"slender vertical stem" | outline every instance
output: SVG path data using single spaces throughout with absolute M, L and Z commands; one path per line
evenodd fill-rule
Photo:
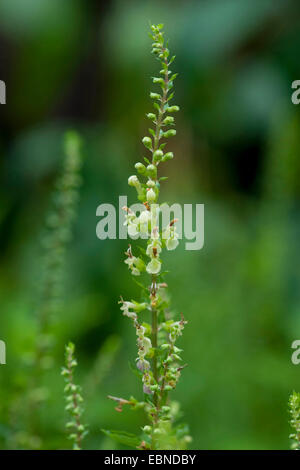
M 162 125 L 162 120 L 164 112 L 164 107 L 167 102 L 168 87 L 169 81 L 168 71 L 168 67 L 167 67 L 164 78 L 165 86 L 163 92 L 158 118 L 157 118 L 155 134 L 154 140 L 153 153 L 157 150 L 158 150 L 160 137 L 160 132 Z M 167 66 L 168 64 L 167 59 L 165 59 L 165 62 Z M 162 51 L 165 51 L 165 48 L 163 48 Z
M 152 274 L 152 278 L 151 293 L 150 295 L 151 299 L 152 323 L 152 345 L 154 350 L 153 361 L 153 376 L 156 382 L 158 382 L 157 358 L 157 345 L 158 323 L 158 314 L 157 310 L 154 305 L 156 294 L 156 276 Z M 157 404 L 157 393 L 154 394 L 154 400 L 156 406 Z
M 164 78 L 165 86 L 163 92 L 159 113 L 156 123 L 155 136 L 154 140 L 153 153 L 158 150 L 160 137 L 160 133 L 162 125 L 162 120 L 164 112 L 164 108 L 167 101 L 168 85 L 169 81 L 168 74 L 168 69 L 167 67 Z M 156 382 L 158 382 L 157 359 L 156 349 L 157 347 L 158 320 L 158 313 L 156 308 L 152 306 L 152 344 L 154 349 L 153 366 L 153 375 Z M 155 298 L 157 289 L 156 284 L 156 276 L 152 274 L 151 299 L 154 300 Z M 157 406 L 158 397 L 156 392 L 154 395 L 154 402 Z M 166 64 L 168 64 L 167 59 L 165 59 Z M 163 51 L 165 50 L 163 47 Z
M 152 302 L 151 301 L 152 321 L 152 345 L 154 350 L 153 361 L 152 360 L 153 376 L 155 381 L 157 384 L 159 380 L 157 366 L 157 348 L 158 344 L 157 340 L 158 332 L 158 312 L 154 305 L 157 290 L 156 283 L 156 276 L 152 274 L 152 281 L 150 297 Z M 165 85 L 163 91 L 159 112 L 157 117 L 154 141 L 152 155 L 159 147 L 160 135 L 161 129 L 163 125 L 163 116 L 165 112 L 165 105 L 167 102 L 168 86 L 169 82 L 168 73 L 168 69 L 167 67 L 164 78 Z M 154 419 L 154 430 L 157 425 L 158 419 L 159 405 L 160 399 L 158 392 L 154 392 L 154 404 L 156 408 Z M 154 435 L 152 432 L 152 448 L 155 449 L 155 442 Z M 165 59 L 166 64 L 168 65 L 167 59 Z M 153 164 L 155 164 L 153 157 L 152 159 Z M 162 49 L 164 52 L 165 48 Z

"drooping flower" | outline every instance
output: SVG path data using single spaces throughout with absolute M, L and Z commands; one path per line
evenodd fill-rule
M 128 229 L 128 233 L 130 237 L 133 237 L 139 234 L 138 226 L 138 222 L 139 224 L 138 218 L 137 218 L 135 213 L 129 208 L 125 206 L 122 208 L 127 212 L 125 216 L 124 226 L 126 226 L 127 224 Z
M 150 369 L 150 365 L 149 361 L 145 360 L 146 359 L 140 360 L 142 359 L 137 358 L 137 364 L 136 364 L 138 369 L 141 371 L 149 370 Z
M 149 353 L 152 346 L 151 340 L 146 335 L 146 329 L 143 325 L 137 324 L 136 327 L 136 333 L 138 337 L 138 358 L 136 359 L 137 363 L 137 368 L 142 371 L 146 371 L 151 368 L 150 367 L 150 363 L 145 358 L 145 356 Z
M 166 246 L 167 250 L 171 251 L 172 250 L 176 249 L 176 247 L 177 247 L 179 243 L 177 238 L 169 238 L 166 242 Z
M 121 311 L 123 312 L 123 315 L 128 317 L 135 321 L 137 320 L 137 316 L 136 312 L 132 311 L 135 307 L 135 304 L 132 302 L 126 301 L 122 301 Z
M 137 276 L 140 275 L 140 272 L 145 270 L 145 264 L 141 258 L 133 256 L 131 246 L 130 244 L 125 254 L 127 255 L 127 259 L 124 261 L 128 266 L 131 271 L 132 274 Z
M 124 261 L 128 266 L 131 271 L 132 275 L 138 276 L 139 275 L 140 275 L 141 270 L 144 270 L 144 264 L 142 260 L 141 259 L 134 256 L 130 256 L 132 257 L 129 257 Z
M 153 258 L 147 265 L 146 267 L 146 271 L 150 274 L 157 274 L 160 272 L 161 268 L 161 263 L 157 258 Z
M 147 304 L 145 303 L 141 303 L 129 301 L 125 301 L 121 298 L 120 302 L 122 305 L 120 308 L 124 316 L 126 316 L 130 318 L 135 321 L 137 321 L 137 313 L 141 312 L 147 308 Z
M 146 210 L 144 211 L 142 211 L 138 219 L 139 225 L 139 229 L 141 233 L 148 234 L 149 232 L 149 223 L 151 220 L 151 215 L 150 211 Z
M 170 225 L 163 231 L 162 236 L 162 237 L 165 241 L 167 250 L 171 251 L 172 250 L 176 249 L 179 243 L 178 240 L 179 235 L 178 234 L 176 231 L 176 227 L 174 225 Z

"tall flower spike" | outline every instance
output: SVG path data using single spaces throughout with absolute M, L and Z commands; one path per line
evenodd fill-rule
M 73 343 L 69 343 L 65 349 L 65 366 L 62 370 L 62 375 L 65 379 L 66 385 L 64 389 L 66 402 L 66 410 L 70 416 L 70 420 L 67 422 L 66 427 L 69 433 L 69 437 L 73 442 L 73 450 L 81 450 L 83 439 L 87 433 L 86 426 L 81 423 L 81 416 L 83 412 L 82 404 L 83 400 L 81 394 L 81 390 L 79 386 L 75 385 L 73 377 L 75 367 L 77 366 L 77 362 L 74 356 L 75 347 Z
M 11 414 L 17 417 L 13 419 L 16 424 L 14 434 L 15 447 L 31 448 L 34 441 L 36 448 L 41 448 L 43 443 L 42 435 L 37 436 L 39 416 L 39 411 L 47 399 L 48 391 L 46 387 L 41 387 L 41 376 L 45 369 L 49 369 L 53 364 L 53 355 L 50 350 L 55 342 L 53 325 L 61 310 L 63 295 L 66 250 L 72 237 L 73 224 L 77 214 L 77 206 L 79 198 L 79 191 L 82 179 L 80 174 L 82 165 L 81 144 L 81 137 L 75 131 L 68 131 L 64 137 L 64 156 L 61 169 L 52 194 L 52 203 L 50 211 L 46 214 L 46 222 L 41 239 L 42 253 L 40 264 L 41 268 L 38 284 L 38 297 L 36 317 L 37 326 L 36 343 L 31 358 L 31 374 L 27 376 L 27 380 L 21 386 Z M 17 431 L 21 425 L 22 432 Z
M 171 114 L 180 110 L 177 105 L 171 105 L 173 83 L 177 75 L 170 72 L 170 66 L 175 57 L 170 57 L 170 53 L 164 39 L 163 25 L 151 26 L 152 52 L 160 63 L 159 76 L 152 79 L 154 84 L 160 87 L 160 92 L 151 92 L 149 97 L 153 100 L 154 111 L 146 115 L 154 127 L 149 129 L 149 135 L 141 140 L 150 155 L 144 158 L 147 166 L 142 162 L 136 162 L 135 167 L 140 176 L 132 175 L 127 182 L 137 190 L 138 199 L 144 203 L 145 208 L 138 217 L 129 208 L 124 208 L 127 213 L 126 222 L 129 234 L 148 234 L 146 249 L 141 249 L 142 254 L 137 258 L 133 256 L 131 246 L 126 253 L 127 258 L 125 262 L 134 275 L 144 271 L 149 274 L 147 285 L 141 287 L 148 293 L 141 303 L 121 300 L 121 310 L 124 315 L 130 318 L 136 331 L 138 351 L 136 365 L 141 378 L 142 388 L 148 398 L 142 403 L 150 422 L 143 429 L 138 448 L 149 449 L 163 449 L 166 444 L 171 449 L 185 449 L 190 437 L 183 433 L 174 423 L 177 417 L 178 405 L 169 400 L 168 393 L 175 388 L 183 368 L 180 355 L 182 351 L 174 344 L 181 335 L 186 322 L 183 318 L 173 320 L 170 310 L 166 321 L 166 312 L 168 301 L 165 293 L 167 285 L 161 277 L 162 269 L 161 255 L 164 249 L 174 250 L 178 244 L 178 236 L 174 225 L 176 220 L 171 221 L 161 232 L 159 225 L 159 203 L 160 183 L 165 177 L 158 178 L 159 165 L 173 158 L 173 152 L 164 153 L 167 139 L 176 135 L 174 118 Z M 145 312 L 150 312 L 151 324 L 144 321 Z

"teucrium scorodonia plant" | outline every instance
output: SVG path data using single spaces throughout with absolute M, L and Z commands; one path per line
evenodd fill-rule
M 38 301 L 36 309 L 36 331 L 34 349 L 28 353 L 22 365 L 24 369 L 27 368 L 26 380 L 19 389 L 10 411 L 13 432 L 10 439 L 14 448 L 38 448 L 42 447 L 44 437 L 41 430 L 39 415 L 42 406 L 46 401 L 50 392 L 46 387 L 41 385 L 44 371 L 53 368 L 53 350 L 55 343 L 55 325 L 59 320 L 59 313 L 61 313 L 64 287 L 64 276 L 66 260 L 66 251 L 72 238 L 73 224 L 77 214 L 77 207 L 81 182 L 80 172 L 82 163 L 81 148 L 81 140 L 75 131 L 68 131 L 64 138 L 64 156 L 61 167 L 52 196 L 51 210 L 47 213 L 45 226 L 41 242 L 43 250 L 40 262 L 39 289 Z
M 87 433 L 87 428 L 82 422 L 81 418 L 83 411 L 82 405 L 83 399 L 81 395 L 81 386 L 74 384 L 74 370 L 77 365 L 77 361 L 74 355 L 75 348 L 74 344 L 70 342 L 65 348 L 65 366 L 62 370 L 62 375 L 65 379 L 66 384 L 64 389 L 66 402 L 66 409 L 71 419 L 66 423 L 66 427 L 69 433 L 69 437 L 73 442 L 73 450 L 81 450 L 82 446 L 82 441 Z
M 166 292 L 166 285 L 163 278 L 161 255 L 164 249 L 173 250 L 178 246 L 178 235 L 176 231 L 176 220 L 171 220 L 168 225 L 159 230 L 159 214 L 161 205 L 159 203 L 160 183 L 165 177 L 158 178 L 158 170 L 160 165 L 173 158 L 173 152 L 165 152 L 166 139 L 176 135 L 175 124 L 173 114 L 179 111 L 179 106 L 169 104 L 173 96 L 173 82 L 177 75 L 171 72 L 170 67 L 176 56 L 171 56 L 164 38 L 163 25 L 151 26 L 152 52 L 160 63 L 159 77 L 153 77 L 153 83 L 159 87 L 160 91 L 151 92 L 149 97 L 153 100 L 154 110 L 146 115 L 153 125 L 149 130 L 149 136 L 145 136 L 142 141 L 148 152 L 143 162 L 135 163 L 136 174 L 129 177 L 128 184 L 136 189 L 138 200 L 145 206 L 138 215 L 125 206 L 127 224 L 129 236 L 142 235 L 142 238 L 147 238 L 146 247 L 141 249 L 142 255 L 137 256 L 129 245 L 125 261 L 132 275 L 145 277 L 145 297 L 140 303 L 134 300 L 126 301 L 121 298 L 121 312 L 132 321 L 136 332 L 138 349 L 136 366 L 142 382 L 144 401 L 139 402 L 132 397 L 128 400 L 115 397 L 109 397 L 118 403 L 116 409 L 120 412 L 125 404 L 134 408 L 143 407 L 147 414 L 149 422 L 143 429 L 142 435 L 135 440 L 131 437 L 126 439 L 124 433 L 106 432 L 110 436 L 124 443 L 131 444 L 136 443 L 138 448 L 149 449 L 183 449 L 190 439 L 184 426 L 177 425 L 178 403 L 169 401 L 169 392 L 175 389 L 183 367 L 180 350 L 175 343 L 182 334 L 186 322 L 183 316 L 175 319 L 168 309 L 168 302 Z

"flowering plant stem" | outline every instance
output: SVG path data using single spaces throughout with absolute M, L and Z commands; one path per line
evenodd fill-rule
M 74 369 L 77 365 L 77 362 L 74 356 L 75 347 L 73 343 L 69 343 L 65 349 L 65 366 L 62 370 L 62 375 L 65 379 L 66 385 L 64 390 L 66 395 L 66 410 L 69 414 L 71 419 L 67 422 L 66 427 L 70 431 L 69 437 L 73 442 L 73 450 L 81 450 L 82 446 L 82 441 L 87 433 L 86 426 L 81 423 L 81 416 L 83 411 L 82 406 L 83 399 L 82 399 L 80 386 L 75 385 L 73 376 L 74 374 Z
M 147 113 L 147 117 L 155 126 L 149 129 L 150 136 L 146 136 L 141 140 L 150 153 L 152 158 L 143 157 L 148 166 L 141 162 L 135 163 L 135 168 L 144 180 L 143 183 L 136 174 L 129 177 L 128 184 L 136 189 L 138 200 L 142 203 L 139 216 L 131 208 L 125 207 L 128 234 L 132 237 L 140 237 L 147 240 L 146 251 L 141 247 L 142 256 L 135 256 L 130 245 L 126 253 L 127 257 L 125 261 L 133 276 L 141 276 L 145 272 L 150 275 L 150 282 L 146 279 L 146 285 L 142 288 L 150 293 L 141 302 L 120 300 L 123 314 L 131 319 L 137 335 L 138 355 L 136 361 L 137 369 L 142 381 L 145 399 L 142 403 L 132 397 L 128 400 L 121 398 L 109 397 L 118 403 L 116 410 L 121 412 L 124 405 L 130 405 L 133 409 L 144 408 L 151 424 L 144 426 L 142 436 L 137 439 L 131 438 L 130 443 L 137 442 L 136 447 L 144 449 L 184 449 L 190 438 L 185 427 L 176 423 L 179 412 L 179 406 L 175 401 L 168 402 L 168 392 L 175 389 L 182 369 L 180 356 L 181 350 L 175 346 L 175 342 L 182 333 L 186 322 L 182 314 L 180 320 L 174 320 L 173 315 L 168 309 L 169 303 L 166 291 L 167 284 L 163 280 L 161 253 L 163 249 L 174 250 L 178 244 L 178 236 L 175 225 L 176 219 L 171 220 L 161 231 L 159 227 L 159 214 L 162 206 L 158 203 L 161 182 L 165 177 L 158 178 L 158 168 L 160 164 L 173 158 L 173 152 L 163 152 L 166 144 L 163 140 L 176 135 L 173 113 L 179 110 L 178 106 L 168 104 L 173 97 L 172 88 L 177 74 L 171 74 L 170 67 L 176 56 L 171 57 L 164 38 L 163 25 L 152 25 L 150 37 L 153 41 L 152 52 L 161 64 L 160 77 L 153 77 L 153 82 L 161 87 L 161 93 L 150 93 L 150 98 L 154 100 L 155 113 Z M 150 324 L 142 320 L 141 311 L 150 311 Z M 124 443 L 124 434 L 110 432 L 110 436 Z

